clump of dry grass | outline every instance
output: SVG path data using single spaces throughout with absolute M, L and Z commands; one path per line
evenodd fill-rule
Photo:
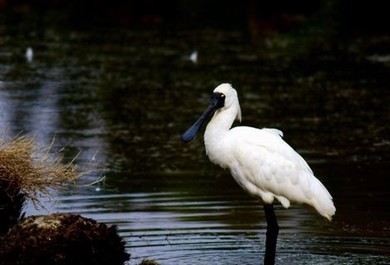
M 26 199 L 30 199 L 35 205 L 39 205 L 39 195 L 50 196 L 50 190 L 55 189 L 61 189 L 66 187 L 70 184 L 74 184 L 76 179 L 80 176 L 77 171 L 77 166 L 71 162 L 64 165 L 62 156 L 58 155 L 54 156 L 50 151 L 51 145 L 47 147 L 41 147 L 36 144 L 34 138 L 25 136 L 20 136 L 13 138 L 6 138 L 0 139 L 0 186 L 10 197 L 15 196 L 15 193 L 22 193 Z

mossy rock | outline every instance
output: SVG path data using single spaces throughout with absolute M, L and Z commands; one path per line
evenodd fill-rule
M 32 216 L 23 220 L 13 227 L 0 241 L 0 265 L 83 265 L 123 265 L 129 258 L 129 254 L 126 253 L 124 243 L 118 234 L 115 226 L 109 227 L 92 219 L 86 218 L 79 215 L 63 214 L 53 214 L 45 216 Z
M 139 264 L 142 265 L 159 265 L 159 263 L 158 263 L 154 260 L 147 259 L 143 259 L 141 263 Z

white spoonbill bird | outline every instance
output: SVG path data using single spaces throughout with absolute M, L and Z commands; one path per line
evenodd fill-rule
M 259 129 L 245 126 L 231 127 L 235 119 L 241 121 L 241 110 L 236 90 L 230 84 L 224 83 L 215 88 L 212 95 L 210 105 L 197 121 L 186 132 L 181 135 L 181 141 L 188 142 L 192 140 L 208 117 L 213 114 L 213 116 L 205 129 L 204 140 L 206 152 L 211 162 L 227 169 L 242 188 L 252 196 L 258 198 L 263 202 L 267 223 L 267 235 L 265 264 L 274 264 L 276 241 L 279 228 L 277 223 L 272 204 L 275 199 L 281 203 L 283 207 L 288 208 L 291 202 L 310 205 L 316 209 L 318 213 L 330 221 L 336 210 L 330 194 L 321 182 L 314 176 L 312 171 L 304 159 L 282 139 L 282 132 L 276 129 Z M 268 253 L 272 257 L 267 257 Z

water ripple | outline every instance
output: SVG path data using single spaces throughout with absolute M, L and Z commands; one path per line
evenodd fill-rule
M 58 211 L 83 215 L 118 227 L 119 232 L 126 242 L 126 246 L 132 258 L 130 264 L 136 264 L 146 257 L 158 260 L 162 264 L 193 264 L 195 259 L 197 264 L 255 264 L 262 260 L 264 254 L 265 234 L 265 223 L 261 206 L 251 199 L 224 200 L 222 195 L 208 196 L 197 196 L 190 193 L 186 194 L 171 192 L 156 192 L 154 193 L 100 193 L 85 195 L 62 195 L 58 196 L 56 203 L 47 204 L 52 212 Z M 323 226 L 323 221 L 306 209 L 301 207 L 294 207 L 288 210 L 284 210 L 277 206 L 277 213 L 281 229 L 278 244 L 278 264 L 310 264 L 309 260 L 324 264 L 333 264 L 336 260 L 338 264 L 350 264 L 348 260 L 365 260 L 367 254 L 379 264 L 384 264 L 384 254 L 390 251 L 388 239 L 371 237 L 365 238 L 340 235 L 332 224 Z

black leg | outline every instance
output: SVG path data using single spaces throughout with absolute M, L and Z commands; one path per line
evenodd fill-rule
M 272 204 L 264 204 L 264 209 L 267 223 L 266 242 L 266 250 L 264 260 L 264 265 L 271 265 L 275 264 L 275 260 L 276 246 L 279 229 L 274 210 Z

